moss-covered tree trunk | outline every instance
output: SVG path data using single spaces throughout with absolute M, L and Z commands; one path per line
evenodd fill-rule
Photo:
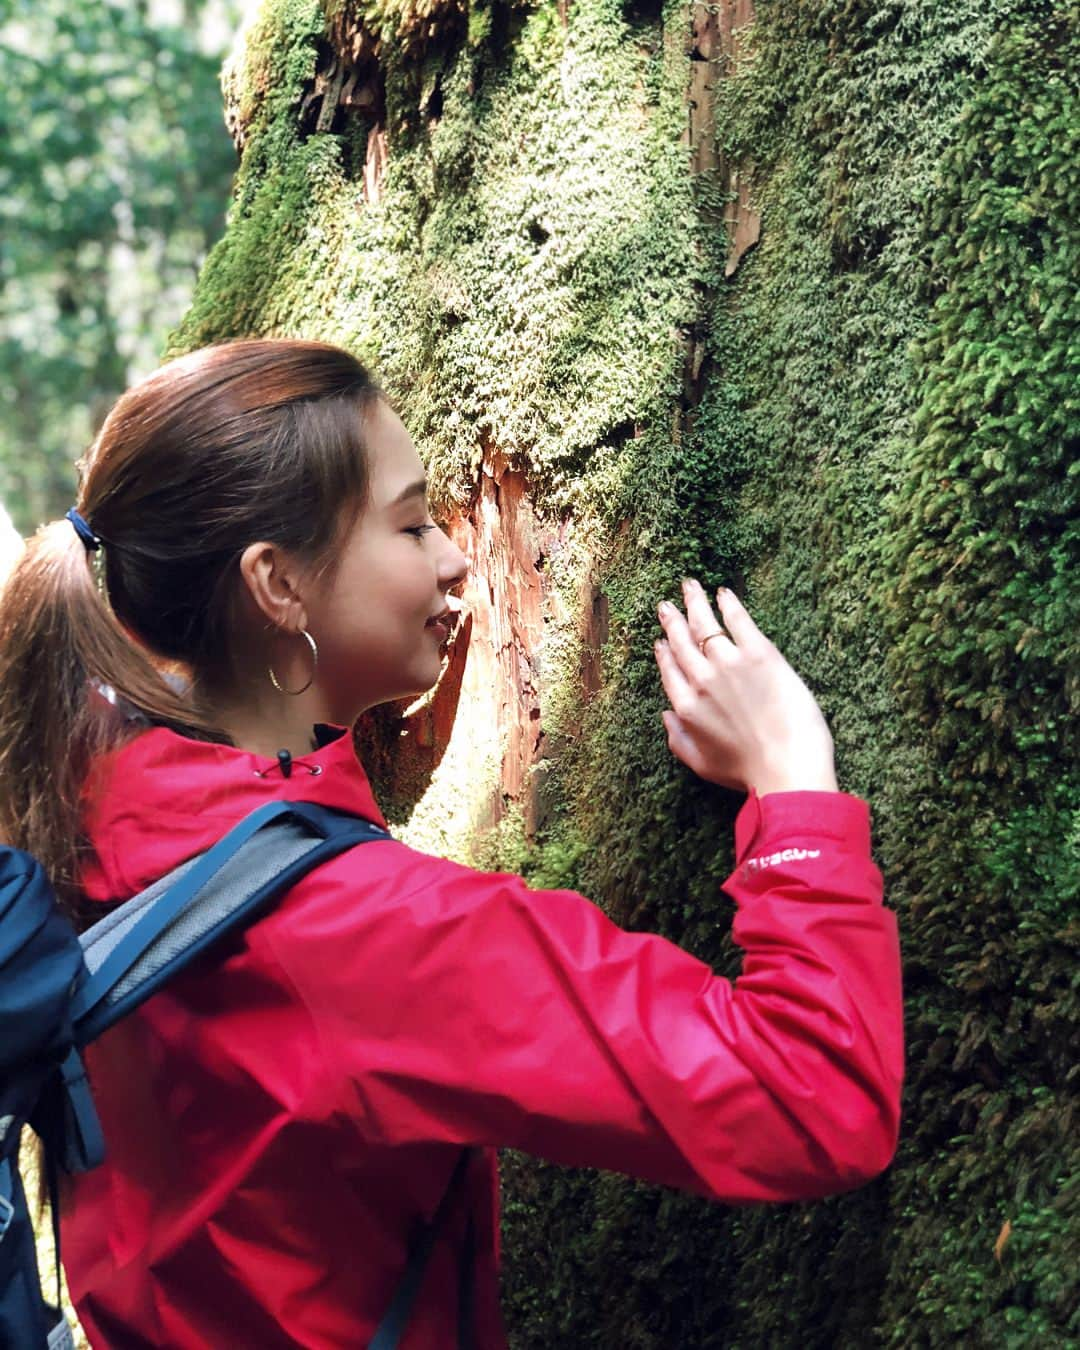
M 228 113 L 242 156 L 228 231 L 207 264 L 174 351 L 248 333 L 341 341 L 372 361 L 426 456 L 444 519 L 471 555 L 470 612 L 439 693 L 420 708 L 386 710 L 359 731 L 391 817 L 417 843 L 586 891 L 623 924 L 662 931 L 730 975 L 739 969 L 722 895 L 734 801 L 692 780 L 665 752 L 652 650 L 655 603 L 686 573 L 733 584 L 818 695 L 835 732 L 842 785 L 872 801 L 877 852 L 901 923 L 908 1008 L 908 1072 L 901 1151 L 889 1174 L 860 1192 L 820 1204 L 732 1210 L 618 1178 L 505 1159 L 506 1309 L 516 1347 L 1055 1346 L 1080 1343 L 1076 1091 L 1077 696 L 1076 463 L 1068 460 L 1069 417 L 1075 422 L 1078 164 L 1075 12 L 1030 0 L 759 0 L 658 6 L 650 0 L 268 1 L 227 74 Z

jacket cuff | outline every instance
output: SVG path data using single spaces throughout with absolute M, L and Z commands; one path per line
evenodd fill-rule
M 759 851 L 765 846 L 794 838 L 822 837 L 842 842 L 847 851 L 870 855 L 871 846 L 869 805 L 863 799 L 842 792 L 820 791 L 799 791 L 771 793 L 762 798 L 752 789 L 735 820 L 735 862 L 738 867 L 752 849 Z

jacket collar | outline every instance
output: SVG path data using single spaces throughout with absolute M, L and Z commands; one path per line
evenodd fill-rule
M 88 781 L 83 819 L 91 850 L 82 872 L 82 888 L 89 901 L 124 900 L 193 855 L 205 850 L 250 811 L 274 799 L 306 801 L 349 812 L 386 826 L 346 728 L 319 724 L 313 729 L 317 749 L 293 759 L 291 776 L 285 779 L 278 761 L 229 746 L 190 739 L 165 728 L 149 729 L 97 762 Z

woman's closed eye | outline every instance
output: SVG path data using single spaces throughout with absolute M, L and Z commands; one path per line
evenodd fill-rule
M 418 539 L 422 539 L 427 533 L 438 528 L 436 525 L 430 523 L 418 526 L 406 527 L 405 532 L 410 534 Z

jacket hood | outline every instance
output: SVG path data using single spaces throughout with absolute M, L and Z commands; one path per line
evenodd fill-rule
M 190 739 L 165 728 L 151 728 L 97 762 L 87 784 L 83 819 L 91 850 L 82 872 L 82 888 L 88 901 L 125 900 L 190 857 L 207 849 L 251 810 L 277 799 L 307 801 L 352 813 L 386 827 L 347 728 L 319 724 L 313 729 L 318 749 L 293 759 L 291 775 L 286 779 L 277 760 L 229 746 Z

